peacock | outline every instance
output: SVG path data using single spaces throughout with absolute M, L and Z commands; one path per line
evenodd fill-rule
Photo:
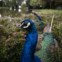
M 36 16 L 37 20 L 37 21 L 39 24 L 40 29 L 43 33 L 44 26 L 45 28 L 45 24 L 44 21 L 43 21 L 41 16 L 34 12 L 31 13 L 35 16 Z
M 41 61 L 44 62 L 53 62 L 52 58 L 53 60 L 52 52 L 54 51 L 51 49 L 54 49 L 54 38 L 51 32 L 48 32 L 48 31 L 49 28 L 47 26 L 46 29 L 47 32 L 44 32 L 43 34 L 43 38 L 41 43 L 41 47 L 39 51 L 36 52 L 36 55 L 43 60 Z
M 58 45 L 56 40 L 54 38 L 53 34 L 51 33 L 53 20 L 52 18 L 51 27 L 48 23 L 48 25 L 46 25 L 46 28 L 45 26 L 43 33 L 44 31 L 43 36 L 43 38 L 41 42 L 41 46 L 40 50 L 36 52 L 36 54 L 40 59 L 41 57 L 42 62 L 58 62 L 54 60 L 57 59 L 55 57 L 55 53 L 54 55 L 55 51 L 55 47 L 56 49 Z M 54 16 L 53 17 L 54 19 Z
M 41 61 L 37 56 L 36 57 L 34 53 L 35 53 L 37 43 L 38 39 L 38 33 L 35 25 L 33 21 L 29 19 L 24 19 L 26 20 L 22 21 L 21 25 L 18 27 L 20 27 L 27 30 L 28 31 L 28 35 L 27 33 L 25 43 L 23 48 L 21 57 L 20 58 L 20 62 L 41 62 Z

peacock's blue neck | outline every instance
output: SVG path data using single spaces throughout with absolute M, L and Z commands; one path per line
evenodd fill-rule
M 35 62 L 34 59 L 34 55 L 37 42 L 38 35 L 37 30 L 35 25 L 33 24 L 29 29 L 28 33 L 26 37 L 26 39 L 22 53 L 21 62 Z
M 29 26 L 28 34 L 31 33 L 36 33 L 37 31 L 37 29 L 34 23 L 30 28 Z

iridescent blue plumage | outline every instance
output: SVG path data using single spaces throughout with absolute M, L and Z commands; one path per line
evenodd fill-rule
M 38 57 L 34 55 L 36 48 L 38 38 L 38 34 L 35 24 L 31 21 L 33 20 L 27 19 L 25 20 L 21 23 L 25 23 L 25 24 L 30 22 L 30 26 L 27 28 L 28 32 L 27 37 L 26 35 L 26 39 L 22 53 L 22 55 L 20 59 L 20 62 L 41 62 L 39 58 Z

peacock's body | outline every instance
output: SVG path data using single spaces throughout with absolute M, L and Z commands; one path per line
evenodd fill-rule
M 39 51 L 35 53 L 37 54 L 36 55 L 40 58 L 41 58 L 42 62 L 55 62 L 55 58 L 54 54 L 55 48 L 55 43 L 54 38 L 51 32 L 51 29 L 49 29 L 53 26 L 49 26 L 49 23 L 44 29 L 43 39 L 42 39 L 41 43 L 41 47 Z
M 21 27 L 26 29 L 27 31 L 28 29 L 28 34 L 27 34 L 25 43 L 23 48 L 22 55 L 20 59 L 20 62 L 41 62 L 39 58 L 38 57 L 34 55 L 37 43 L 38 38 L 38 34 L 35 24 L 29 19 L 27 19 L 22 22 L 22 26 Z
M 41 45 L 41 49 L 37 52 L 36 53 L 37 57 L 38 55 L 40 59 L 41 58 L 43 62 L 52 62 L 52 57 L 51 50 L 51 46 L 54 45 L 54 41 L 53 37 L 51 33 L 44 33 L 44 37 L 42 42 Z

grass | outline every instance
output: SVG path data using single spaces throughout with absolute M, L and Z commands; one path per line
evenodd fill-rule
M 56 14 L 62 15 L 62 10 L 57 10 L 47 9 L 44 9 L 40 10 L 34 10 L 34 12 L 37 12 L 39 14 L 47 14 L 51 15 Z

